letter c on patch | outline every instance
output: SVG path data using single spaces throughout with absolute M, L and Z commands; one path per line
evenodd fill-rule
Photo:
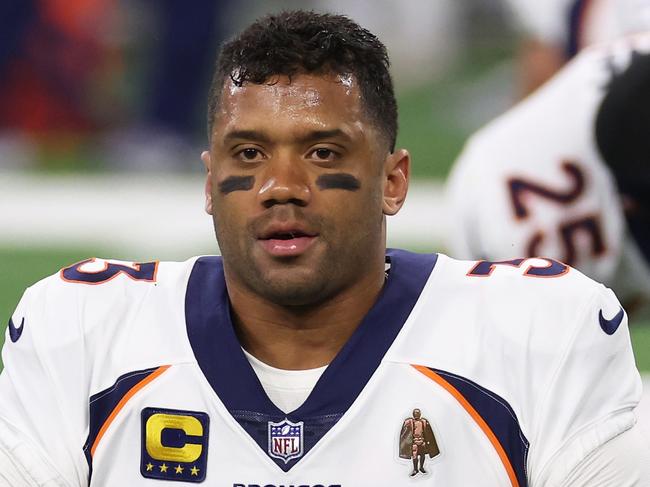
M 183 447 L 171 447 L 162 445 L 162 434 L 164 429 L 171 429 L 182 430 L 186 435 L 199 437 L 203 436 L 203 427 L 200 421 L 194 417 L 188 416 L 172 415 L 160 413 L 151 415 L 146 422 L 146 449 L 148 454 L 153 458 L 157 460 L 183 462 L 188 463 L 196 461 L 201 455 L 202 451 L 202 445 L 186 443 Z

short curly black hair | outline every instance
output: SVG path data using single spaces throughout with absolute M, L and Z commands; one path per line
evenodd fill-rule
M 385 137 L 390 151 L 394 151 L 397 128 L 397 108 L 392 81 L 389 71 L 389 60 L 386 48 L 377 37 L 344 15 L 296 10 L 266 16 L 257 20 L 233 39 L 225 43 L 219 52 L 209 93 L 208 106 L 208 137 L 212 136 L 213 126 L 224 84 L 229 78 L 238 87 L 247 82 L 261 84 L 268 81 L 275 75 L 293 76 L 297 74 L 333 74 L 351 75 L 357 80 L 366 112 Z

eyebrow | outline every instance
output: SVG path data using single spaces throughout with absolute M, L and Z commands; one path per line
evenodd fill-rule
M 351 140 L 351 136 L 342 130 L 337 128 L 338 129 L 322 130 L 313 130 L 303 135 L 298 136 L 295 140 L 299 143 L 304 143 L 331 138 L 342 138 L 348 141 Z M 270 143 L 271 141 L 270 137 L 263 132 L 255 130 L 233 130 L 225 135 L 223 139 L 225 141 L 229 141 L 239 139 L 264 142 L 265 143 Z
M 330 138 L 334 138 L 338 137 L 349 141 L 352 137 L 340 129 L 332 129 L 330 130 L 317 130 L 311 131 L 303 136 L 298 137 L 298 142 L 309 142 L 324 139 Z
M 229 132 L 224 136 L 223 140 L 226 141 L 237 139 L 252 140 L 256 140 L 267 143 L 271 141 L 268 136 L 262 132 L 254 130 L 235 130 L 230 132 Z

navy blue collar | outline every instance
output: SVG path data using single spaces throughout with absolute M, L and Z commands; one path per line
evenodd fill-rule
M 378 299 L 348 341 L 325 371 L 307 399 L 298 409 L 287 414 L 278 409 L 269 399 L 241 348 L 232 323 L 221 257 L 204 257 L 197 260 L 189 278 L 185 303 L 186 321 L 188 336 L 200 368 L 214 390 L 230 413 L 268 455 L 268 421 L 278 422 L 286 418 L 295 423 L 302 421 L 304 425 L 304 456 L 345 413 L 361 392 L 379 365 L 413 308 L 437 260 L 437 254 L 421 255 L 399 250 L 389 250 L 386 257 L 391 266 L 387 281 Z M 300 458 L 286 462 L 273 458 L 281 469 L 288 471 Z

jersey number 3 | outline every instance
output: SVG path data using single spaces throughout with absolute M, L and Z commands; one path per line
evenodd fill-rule
M 156 281 L 158 262 L 137 263 L 127 262 L 113 262 L 106 260 L 92 258 L 80 262 L 65 268 L 60 271 L 60 278 L 67 282 L 95 285 L 101 284 L 107 282 L 120 275 L 124 275 L 133 280 L 139 281 L 154 282 Z

